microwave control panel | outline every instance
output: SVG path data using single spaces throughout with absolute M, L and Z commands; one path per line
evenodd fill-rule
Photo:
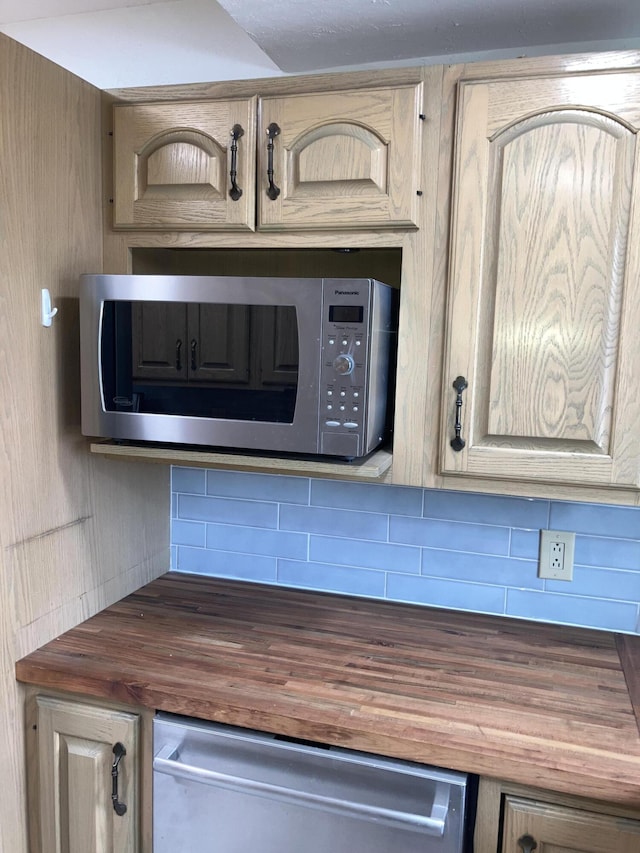
M 323 379 L 325 426 L 332 428 L 342 427 L 348 430 L 357 430 L 362 423 L 362 406 L 366 384 L 366 338 L 362 332 L 357 333 L 344 329 L 338 329 L 329 333 L 325 341 Z
M 361 455 L 367 446 L 382 440 L 385 426 L 391 316 L 390 288 L 373 280 L 359 282 L 356 289 L 351 281 L 348 288 L 333 287 L 331 292 L 326 295 L 322 336 L 322 367 L 320 380 L 319 425 L 324 446 L 331 446 L 331 452 L 341 452 L 338 448 L 344 448 L 344 455 Z

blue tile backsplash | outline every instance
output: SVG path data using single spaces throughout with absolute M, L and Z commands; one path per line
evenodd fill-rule
M 457 609 L 640 634 L 640 508 L 632 508 L 282 476 L 173 467 L 171 557 L 173 570 Z M 577 532 L 573 582 L 545 581 L 537 577 L 539 531 L 546 528 Z

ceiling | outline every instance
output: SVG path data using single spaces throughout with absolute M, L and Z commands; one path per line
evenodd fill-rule
M 0 30 L 101 88 L 238 79 L 343 68 L 398 64 L 462 61 L 484 58 L 595 50 L 640 48 L 640 0 L 482 0 L 336 0 L 188 0 L 0 0 Z

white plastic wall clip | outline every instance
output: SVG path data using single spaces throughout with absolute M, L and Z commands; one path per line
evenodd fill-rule
M 41 324 L 46 327 L 50 327 L 52 324 L 52 319 L 58 313 L 58 308 L 51 305 L 51 298 L 49 290 L 45 288 L 41 292 Z

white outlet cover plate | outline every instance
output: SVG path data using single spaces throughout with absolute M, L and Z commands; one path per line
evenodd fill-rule
M 543 579 L 572 581 L 573 577 L 573 571 L 575 544 L 575 533 L 566 531 L 541 530 L 538 577 Z M 562 567 L 555 569 L 552 565 L 552 546 L 556 543 L 564 544 L 564 559 Z

